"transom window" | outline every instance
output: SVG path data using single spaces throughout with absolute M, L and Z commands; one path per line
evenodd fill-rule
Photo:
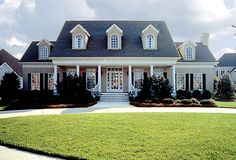
M 86 88 L 89 89 L 93 89 L 96 85 L 96 69 L 94 68 L 86 68 Z
M 154 48 L 153 42 L 154 44 L 154 39 L 153 35 L 149 34 L 148 33 L 146 40 L 146 46 L 149 50 L 150 49 Z
M 163 69 L 159 68 L 154 68 L 153 72 L 153 76 L 157 78 L 159 77 L 163 77 L 164 76 L 163 73 Z
M 177 74 L 177 80 L 176 78 L 177 82 L 177 90 L 181 90 L 179 89 L 184 90 L 185 88 L 185 74 L 181 73 Z
M 81 49 L 83 48 L 83 37 L 80 33 L 79 35 L 76 35 L 76 48 Z
M 44 46 L 43 46 L 41 49 L 40 59 L 43 60 L 49 59 L 48 58 L 48 47 Z
M 134 71 L 134 87 L 138 89 L 141 89 L 142 87 L 142 85 L 144 77 L 144 72 L 143 68 L 135 68 Z
M 186 58 L 189 59 L 193 59 L 193 48 L 192 47 L 188 47 L 186 50 Z
M 195 73 L 193 78 L 194 80 L 194 90 L 202 90 L 202 74 L 200 73 Z
M 111 38 L 111 44 L 110 44 L 112 49 L 113 47 L 114 49 L 118 48 L 119 44 L 118 46 L 118 36 L 116 35 L 112 35 Z
M 40 74 L 38 73 L 32 73 L 31 76 L 31 90 L 40 90 Z

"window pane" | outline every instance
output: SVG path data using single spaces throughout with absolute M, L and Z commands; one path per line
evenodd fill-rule
M 140 89 L 142 88 L 142 85 L 144 77 L 144 73 L 143 68 L 135 68 L 134 71 L 134 84 L 135 88 Z
M 194 76 L 194 90 L 201 90 L 202 88 L 202 74 L 200 73 L 195 73 Z
M 31 90 L 40 90 L 40 74 L 38 73 L 32 73 L 31 76 L 32 76 L 31 79 Z
M 118 48 L 118 36 L 116 35 L 112 35 L 111 38 L 111 48 Z
M 86 71 L 86 88 L 89 89 L 93 89 L 96 85 L 96 69 L 94 68 L 87 68 Z
M 48 48 L 45 46 L 41 48 L 41 50 L 40 59 L 44 60 L 48 59 Z
M 177 74 L 177 90 L 184 89 L 185 89 L 185 74 Z
M 53 73 L 49 73 L 48 76 L 48 88 L 49 90 L 53 90 L 54 86 L 54 84 Z

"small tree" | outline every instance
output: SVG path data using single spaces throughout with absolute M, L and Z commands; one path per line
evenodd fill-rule
M 223 74 L 222 76 L 217 83 L 216 89 L 216 93 L 215 95 L 217 99 L 227 100 L 232 98 L 231 97 L 234 95 L 234 86 L 229 74 L 227 73 Z
M 2 99 L 4 102 L 8 103 L 15 98 L 16 98 L 20 87 L 20 81 L 17 75 L 13 72 L 9 73 L 5 73 L 5 74 L 2 79 L 1 82 L 0 91 Z

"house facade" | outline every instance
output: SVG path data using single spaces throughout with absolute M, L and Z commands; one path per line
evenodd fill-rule
M 221 77 L 224 73 L 228 72 L 230 75 L 232 80 L 236 83 L 236 53 L 225 53 L 219 60 L 219 62 L 217 66 L 216 68 L 215 66 L 214 72 L 216 77 Z
M 23 81 L 22 70 L 22 66 L 18 63 L 18 59 L 14 57 L 9 53 L 6 50 L 2 49 L 0 51 L 0 84 L 2 79 L 5 74 L 5 73 L 9 73 L 14 72 L 18 77 L 20 81 L 20 87 L 23 88 Z
M 20 61 L 23 68 L 24 88 L 30 90 L 51 89 L 56 93 L 57 91 L 55 86 L 58 81 L 62 81 L 65 76 L 69 74 L 74 74 L 86 76 L 86 86 L 88 90 L 104 93 L 126 93 L 130 91 L 139 91 L 144 77 L 157 76 L 163 76 L 169 79 L 174 88 L 174 92 L 179 89 L 196 90 L 208 90 L 213 91 L 213 80 L 214 74 L 213 70 L 217 62 L 208 48 L 208 34 L 203 34 L 201 38 L 201 42 L 195 42 L 188 40 L 184 42 L 174 42 L 164 21 L 66 21 L 56 41 L 50 41 L 43 39 L 40 41 L 33 41 L 28 48 Z

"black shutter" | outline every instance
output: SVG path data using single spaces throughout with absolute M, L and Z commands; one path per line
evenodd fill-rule
M 64 82 L 67 76 L 66 72 L 63 72 L 63 80 Z
M 48 90 L 48 73 L 45 73 L 45 90 Z
M 201 75 L 203 76 L 203 90 L 206 90 L 206 74 Z
M 165 77 L 167 80 L 167 72 L 163 72 L 164 79 Z
M 59 73 L 57 73 L 57 83 L 59 83 Z
M 98 84 L 98 72 L 96 72 L 96 84 Z
M 132 76 L 130 77 L 132 77 L 132 81 L 131 84 L 134 84 L 134 72 L 132 72 Z
M 40 90 L 43 90 L 43 73 L 40 73 Z
M 144 72 L 144 79 L 147 79 L 147 72 Z
M 31 90 L 31 73 L 28 73 L 28 90 Z
M 188 89 L 189 91 L 189 74 L 187 72 L 186 76 L 186 80 L 185 78 L 186 82 L 186 86 L 185 86 L 187 91 Z
M 190 89 L 192 92 L 193 88 L 193 74 L 190 74 Z

